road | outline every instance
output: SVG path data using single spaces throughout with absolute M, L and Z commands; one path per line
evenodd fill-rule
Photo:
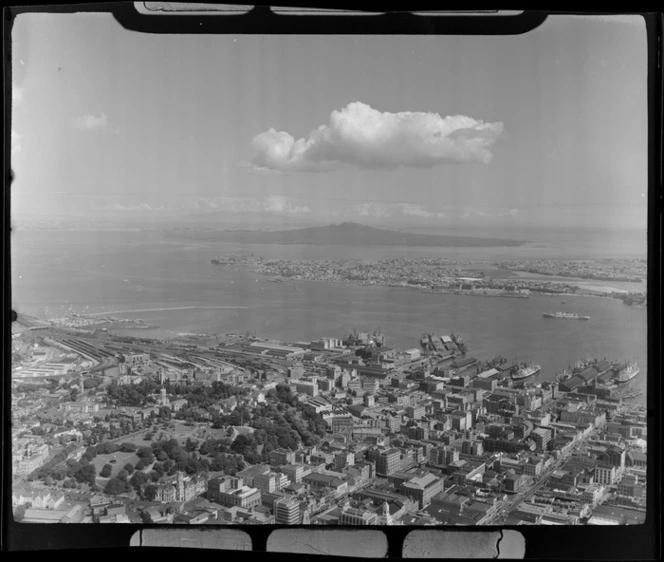
M 535 493 L 545 485 L 553 473 L 560 468 L 566 459 L 560 459 L 553 464 L 553 466 L 543 473 L 536 484 L 520 492 L 504 501 L 499 512 L 496 515 L 488 524 L 500 524 L 500 522 L 508 517 L 511 512 L 517 509 L 519 505 L 531 498 Z

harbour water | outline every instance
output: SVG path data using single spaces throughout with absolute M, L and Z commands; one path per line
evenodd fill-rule
M 251 331 L 260 337 L 294 341 L 309 340 L 323 336 L 342 336 L 352 329 L 383 330 L 388 347 L 408 348 L 417 346 L 422 333 L 448 334 L 453 331 L 465 339 L 472 355 L 485 360 L 500 354 L 511 360 L 538 362 L 543 370 L 530 380 L 549 380 L 557 371 L 585 357 L 637 361 L 642 371 L 626 388 L 644 390 L 634 401 L 645 403 L 647 367 L 647 310 L 625 306 L 620 300 L 603 297 L 582 297 L 564 305 L 565 296 L 536 296 L 524 299 L 424 293 L 413 289 L 298 280 L 272 284 L 267 277 L 210 264 L 212 258 L 235 251 L 286 259 L 340 259 L 344 256 L 370 260 L 388 257 L 427 255 L 460 258 L 458 249 L 368 248 L 349 248 L 252 246 L 225 248 L 218 244 L 164 242 L 155 233 L 116 232 L 17 231 L 12 246 L 12 300 L 15 310 L 43 318 L 60 316 L 68 312 L 83 313 L 113 312 L 116 317 L 141 318 L 147 324 L 159 326 L 157 330 L 127 330 L 123 333 L 140 337 L 171 337 L 179 333 L 222 333 Z M 564 310 L 592 317 L 586 322 L 543 318 L 544 311 Z M 464 249 L 465 259 L 492 259 L 490 248 Z

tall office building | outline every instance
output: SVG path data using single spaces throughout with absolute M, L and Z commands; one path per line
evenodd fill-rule
M 285 525 L 295 525 L 300 523 L 300 502 L 297 501 L 291 498 L 286 498 L 275 501 L 274 505 L 275 517 L 275 523 Z

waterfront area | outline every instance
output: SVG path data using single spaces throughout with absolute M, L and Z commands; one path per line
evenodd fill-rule
M 492 557 L 602 558 L 602 549 L 619 558 L 647 559 L 654 548 L 645 535 L 655 526 L 648 494 L 656 489 L 657 450 L 647 446 L 660 411 L 652 405 L 661 369 L 649 354 L 657 343 L 656 313 L 649 299 L 659 280 L 649 243 L 656 241 L 655 196 L 648 181 L 649 141 L 648 19 L 632 15 L 519 17 L 520 30 L 488 32 L 488 17 L 476 20 L 487 33 L 442 33 L 443 19 L 417 13 L 428 33 L 413 33 L 414 17 L 367 18 L 385 29 L 362 36 L 346 16 L 335 33 L 301 30 L 293 10 L 266 10 L 238 19 L 243 33 L 141 33 L 130 28 L 127 8 L 112 13 L 21 14 L 12 26 L 10 301 L 12 320 L 6 384 L 12 493 L 8 545 L 11 550 L 111 547 L 117 536 L 131 534 L 130 544 L 226 549 L 313 556 L 413 558 L 449 555 L 447 527 L 494 526 L 476 546 Z M 274 21 L 268 33 L 253 34 L 243 25 L 257 15 Z M 584 544 L 568 542 L 550 525 L 575 527 Z M 234 530 L 202 536 L 188 525 L 232 526 Z M 611 540 L 600 544 L 589 527 L 614 525 Z M 203 12 L 185 20 L 201 32 L 211 32 Z M 168 13 L 176 24 L 178 5 L 142 7 Z M 368 540 L 345 540 L 362 525 Z M 48 522 L 61 532 L 40 533 Z M 166 541 L 150 536 L 158 525 Z
M 211 260 L 211 264 L 234 270 L 246 270 L 271 277 L 272 283 L 290 280 L 330 281 L 362 285 L 380 285 L 404 287 L 439 293 L 522 298 L 529 298 L 530 294 L 551 295 L 592 296 L 596 295 L 620 298 L 627 304 L 646 304 L 646 260 L 536 260 L 496 262 L 492 263 L 475 260 L 457 260 L 443 257 L 395 258 L 372 260 L 296 260 L 272 259 L 253 254 L 233 254 Z M 631 292 L 624 288 L 607 287 L 586 282 L 586 280 L 613 282 L 615 284 L 630 283 Z M 632 297 L 628 302 L 627 295 Z
M 12 348 L 13 500 L 15 517 L 32 522 L 111 522 L 191 524 L 452 525 L 558 524 L 573 525 L 636 524 L 645 518 L 647 436 L 645 408 L 629 401 L 636 393 L 613 384 L 624 358 L 584 358 L 546 382 L 535 376 L 520 380 L 516 373 L 526 365 L 496 349 L 490 359 L 481 359 L 460 335 L 424 333 L 415 348 L 391 348 L 389 334 L 356 330 L 306 341 L 264 340 L 251 333 L 192 335 L 162 340 L 118 335 L 101 329 L 86 333 L 70 322 L 51 323 L 21 317 L 24 329 L 15 331 Z

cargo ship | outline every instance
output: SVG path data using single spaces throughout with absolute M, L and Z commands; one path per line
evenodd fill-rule
M 541 366 L 536 364 L 531 364 L 519 367 L 517 371 L 510 376 L 514 380 L 522 380 L 530 377 L 540 372 L 541 370 Z
M 615 377 L 614 382 L 619 384 L 628 382 L 634 378 L 641 371 L 635 361 L 634 363 L 629 363 L 620 369 Z
M 590 316 L 582 316 L 575 313 L 563 312 L 556 312 L 554 313 L 544 313 L 542 317 L 549 318 L 571 319 L 582 320 L 590 320 Z

